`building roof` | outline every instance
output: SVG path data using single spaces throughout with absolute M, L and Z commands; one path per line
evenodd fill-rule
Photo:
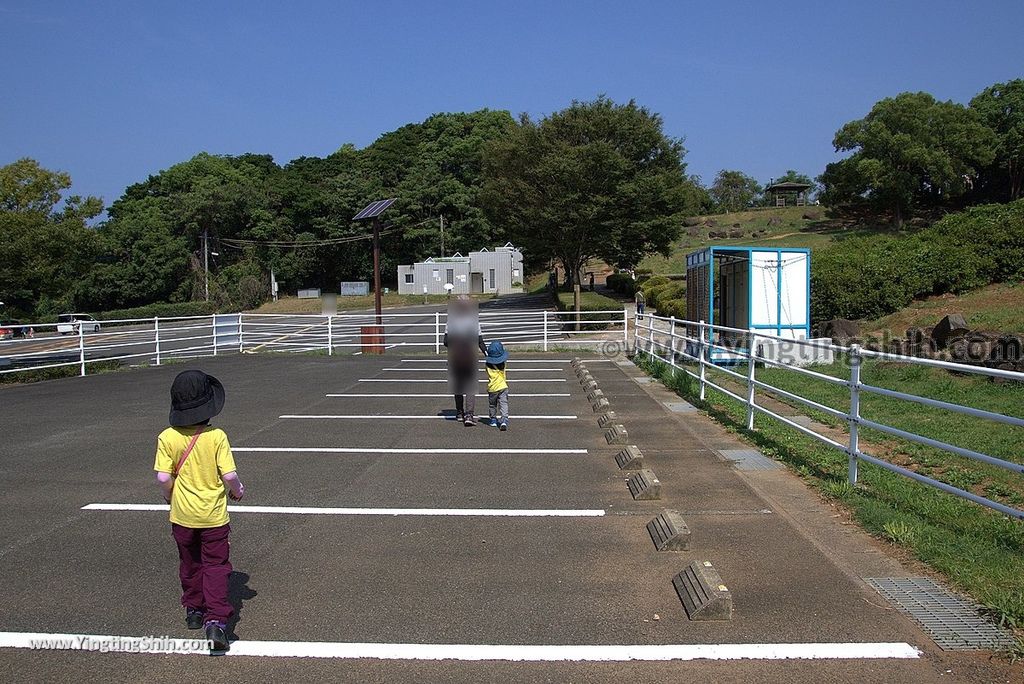
M 810 184 L 790 181 L 786 182 L 774 183 L 765 188 L 765 192 L 780 191 L 800 191 L 809 189 L 813 186 Z

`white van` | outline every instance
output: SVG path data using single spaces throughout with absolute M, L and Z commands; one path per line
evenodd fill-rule
M 92 315 L 77 313 L 72 314 L 63 314 L 58 316 L 57 332 L 63 335 L 75 333 L 77 334 L 81 325 L 83 332 L 91 332 L 95 333 L 100 331 L 100 324 Z

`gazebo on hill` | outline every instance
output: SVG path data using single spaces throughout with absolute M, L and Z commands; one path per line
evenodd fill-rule
M 789 181 L 785 182 L 773 183 L 766 187 L 764 191 L 766 195 L 771 199 L 771 205 L 780 207 L 791 206 L 805 206 L 807 203 L 807 195 L 812 186 L 809 184 Z

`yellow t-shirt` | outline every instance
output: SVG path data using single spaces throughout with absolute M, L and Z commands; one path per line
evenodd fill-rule
M 237 470 L 235 465 L 226 434 L 221 430 L 207 426 L 175 479 L 170 506 L 170 522 L 191 528 L 210 528 L 222 526 L 230 522 L 227 510 L 227 493 L 221 478 L 224 474 Z M 154 468 L 156 472 L 173 473 L 174 469 L 195 433 L 197 427 L 169 427 L 159 434 Z
M 487 392 L 494 393 L 508 388 L 506 374 L 506 370 L 501 368 L 495 367 L 488 365 L 486 368 L 488 376 L 488 381 Z

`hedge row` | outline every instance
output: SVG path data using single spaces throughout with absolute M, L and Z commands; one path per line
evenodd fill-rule
M 198 302 L 158 303 L 138 307 L 106 311 L 94 315 L 99 320 L 116 320 L 139 319 L 159 317 L 179 317 L 208 315 L 216 313 L 216 305 L 211 302 Z
M 839 317 L 855 319 L 880 317 L 905 307 L 917 298 L 948 293 L 961 293 L 992 283 L 1024 279 L 1024 199 L 1008 204 L 978 206 L 956 214 L 950 214 L 928 228 L 914 234 L 847 239 L 830 248 L 816 253 L 812 261 L 812 319 L 821 321 Z
M 586 312 L 609 311 L 622 311 L 624 307 L 622 303 L 594 292 L 586 291 L 581 291 L 581 321 L 607 321 L 615 316 L 612 314 L 599 314 Z M 556 308 L 560 311 L 574 311 L 574 296 L 572 292 L 565 292 L 559 291 L 555 300 Z M 580 325 L 582 330 L 596 330 L 605 329 L 611 325 L 607 322 L 591 322 Z M 574 320 L 570 320 L 565 317 L 561 317 L 564 326 L 574 326 Z

